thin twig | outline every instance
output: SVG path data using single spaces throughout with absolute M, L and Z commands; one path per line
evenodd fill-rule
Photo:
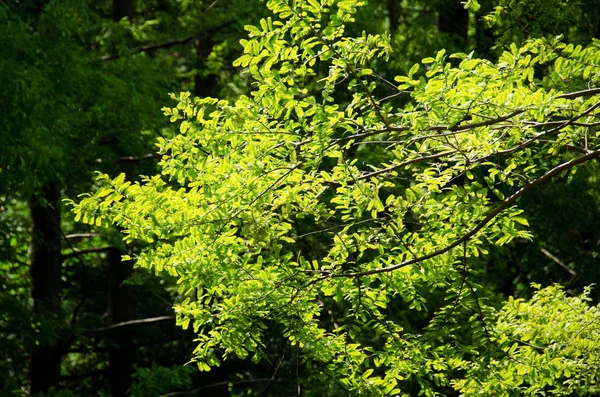
M 174 320 L 176 318 L 173 316 L 160 316 L 156 317 L 140 319 L 127 321 L 113 324 L 109 326 L 93 329 L 86 330 L 84 333 L 100 333 L 124 327 L 136 325 L 149 324 L 158 322 Z
M 577 273 L 558 258 L 544 248 L 541 248 L 540 251 L 547 257 L 556 263 L 570 273 L 572 277 L 576 277 Z
M 262 382 L 270 382 L 274 380 L 271 378 L 258 378 L 254 379 L 235 381 L 228 381 L 230 380 L 218 382 L 206 385 L 193 390 L 181 392 L 173 392 L 166 394 L 160 396 L 162 397 L 169 397 L 180 396 L 193 395 L 198 393 L 201 391 L 221 386 L 242 384 Z
M 62 260 L 90 253 L 92 253 L 105 252 L 115 247 L 111 246 L 101 246 L 99 247 L 94 247 L 83 249 L 73 249 L 73 251 L 69 253 L 65 254 L 62 255 Z
M 65 239 L 68 240 L 78 239 L 87 238 L 91 238 L 98 237 L 101 235 L 97 233 L 75 233 L 73 234 L 69 234 L 64 236 Z

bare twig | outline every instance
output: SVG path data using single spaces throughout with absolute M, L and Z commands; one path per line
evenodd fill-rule
M 161 155 L 157 153 L 149 153 L 139 156 L 126 156 L 120 157 L 111 161 L 117 163 L 127 163 L 136 162 L 140 161 L 153 159 L 162 157 L 161 156 Z M 110 161 L 104 159 L 99 158 L 95 160 L 98 163 L 106 163 Z
M 225 386 L 231 384 L 233 385 L 263 382 L 270 382 L 274 380 L 271 378 L 257 378 L 253 379 L 234 381 L 228 381 L 230 380 L 218 382 L 206 385 L 193 390 L 180 392 L 173 392 L 166 394 L 160 396 L 162 397 L 167 397 L 182 396 L 193 395 L 205 390 L 221 386 Z
M 67 240 L 80 239 L 87 238 L 91 238 L 98 237 L 101 235 L 97 233 L 75 233 L 73 234 L 66 235 L 63 237 Z
M 156 317 L 140 319 L 127 321 L 113 324 L 109 326 L 93 329 L 86 330 L 85 333 L 100 333 L 124 327 L 136 325 L 141 325 L 150 324 L 158 322 L 174 320 L 176 318 L 173 316 L 160 316 Z
M 73 251 L 69 253 L 65 254 L 62 255 L 62 260 L 86 254 L 91 253 L 105 252 L 115 247 L 111 246 L 101 246 L 99 247 L 94 247 L 83 249 L 73 249 Z
M 547 257 L 553 261 L 564 269 L 571 274 L 572 277 L 576 277 L 577 273 L 567 265 L 554 255 L 544 248 L 541 248 L 540 251 Z
M 123 163 L 134 162 L 159 158 L 162 156 L 158 153 L 149 153 L 144 155 L 138 156 L 125 156 L 121 157 L 116 160 L 117 163 Z

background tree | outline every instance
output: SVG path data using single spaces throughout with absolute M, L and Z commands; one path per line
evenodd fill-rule
M 93 183 L 93 171 L 99 169 L 115 175 L 120 171 L 132 176 L 153 172 L 157 160 L 152 148 L 156 136 L 172 134 L 158 110 L 167 91 L 191 86 L 190 76 L 206 73 L 206 68 L 200 69 L 193 47 L 210 38 L 221 50 L 202 54 L 211 59 L 213 70 L 229 53 L 226 47 L 238 37 L 244 19 L 235 14 L 240 5 L 225 10 L 216 3 L 196 2 L 192 7 L 175 2 L 140 2 L 28 1 L 0 5 L 0 36 L 8 42 L 1 50 L 0 102 L 3 106 L 0 137 L 0 196 L 2 208 L 1 263 L 3 271 L 2 298 L 3 317 L 1 321 L 3 358 L 2 394 L 39 393 L 53 388 L 70 390 L 77 395 L 108 393 L 107 385 L 111 384 L 111 395 L 127 395 L 134 367 L 183 365 L 188 359 L 192 335 L 168 326 L 173 298 L 170 279 L 159 283 L 126 267 L 117 250 L 125 249 L 117 232 L 74 224 L 70 213 L 62 210 L 62 199 L 89 190 Z M 231 89 L 244 90 L 244 80 L 223 77 Z M 224 85 L 219 75 L 212 89 L 215 96 Z M 146 319 L 136 325 L 119 326 L 123 321 Z M 201 385 L 211 383 L 210 377 L 193 380 Z M 178 384 L 164 382 L 167 393 Z M 245 12 L 243 17 L 252 18 L 252 13 Z

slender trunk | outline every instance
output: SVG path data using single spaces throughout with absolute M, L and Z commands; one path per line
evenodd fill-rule
M 496 43 L 496 38 L 491 28 L 487 26 L 484 20 L 484 16 L 487 15 L 493 11 L 491 5 L 483 3 L 481 8 L 475 16 L 474 20 L 475 24 L 475 50 L 478 56 L 490 60 L 494 60 L 495 58 L 492 48 Z
M 445 0 L 442 4 L 439 11 L 440 12 L 438 26 L 440 31 L 451 35 L 452 40 L 457 48 L 465 50 L 468 42 L 468 32 L 469 12 L 464 7 L 460 0 Z
M 122 252 L 117 249 L 111 249 L 108 254 L 109 287 L 108 320 L 110 325 L 132 320 L 134 316 L 132 287 L 123 283 L 133 272 L 133 261 L 121 261 Z M 110 331 L 109 350 L 109 372 L 111 396 L 116 397 L 126 396 L 132 380 L 134 354 L 133 335 L 129 327 L 122 327 Z
M 32 295 L 35 315 L 51 316 L 58 315 L 61 309 L 61 240 L 60 221 L 61 217 L 60 202 L 60 191 L 57 185 L 50 183 L 40 191 L 39 196 L 33 197 L 30 201 L 30 213 L 32 226 L 31 265 L 30 272 L 32 283 Z M 60 327 L 56 327 L 57 333 L 52 333 L 54 337 L 47 335 L 42 335 L 40 342 L 34 349 L 31 357 L 30 378 L 32 394 L 47 391 L 50 387 L 58 385 L 61 365 L 61 348 L 58 336 Z
M 199 97 L 208 97 L 217 95 L 215 91 L 218 84 L 218 76 L 212 73 L 207 69 L 205 61 L 212 51 L 212 42 L 208 39 L 199 39 L 194 42 L 197 60 L 196 61 L 196 71 L 194 85 L 194 94 Z
M 120 21 L 123 17 L 128 17 L 130 21 L 133 16 L 134 12 L 134 8 L 132 0 L 113 0 L 113 8 L 112 6 L 113 14 L 113 21 Z
M 387 10 L 390 26 L 390 34 L 395 34 L 398 30 L 399 26 L 400 14 L 401 10 L 400 5 L 400 0 L 387 0 Z
M 32 0 L 29 4 L 29 10 L 31 14 L 38 15 L 42 12 L 47 2 L 47 0 Z
M 134 312 L 133 305 L 132 288 L 124 283 L 134 270 L 132 261 L 121 261 L 122 252 L 116 248 L 108 251 L 108 276 L 109 280 L 108 303 L 108 323 L 111 325 L 133 319 Z M 110 392 L 113 397 L 125 397 L 132 381 L 134 352 L 133 333 L 125 327 L 121 329 L 115 329 L 109 333 L 109 366 Z M 125 17 L 131 19 L 135 12 L 133 0 L 112 0 L 113 21 L 118 21 Z M 128 172 L 129 177 L 132 172 Z

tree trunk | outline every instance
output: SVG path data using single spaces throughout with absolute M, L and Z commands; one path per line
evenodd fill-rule
M 400 0 L 387 0 L 387 9 L 388 17 L 390 25 L 390 34 L 395 34 L 399 28 L 400 12 L 401 11 L 400 4 Z
M 123 17 L 128 17 L 130 21 L 134 14 L 134 8 L 132 0 L 113 0 L 113 8 L 112 6 L 113 14 L 113 21 L 120 21 Z
M 478 56 L 491 60 L 495 58 L 492 48 L 496 44 L 496 39 L 491 28 L 487 27 L 483 17 L 494 11 L 491 5 L 484 3 L 481 8 L 475 16 L 475 50 Z
M 214 96 L 217 94 L 215 90 L 218 84 L 218 76 L 209 72 L 206 66 L 206 62 L 205 61 L 212 51 L 212 42 L 208 39 L 203 39 L 201 40 L 196 40 L 194 44 L 196 51 L 196 72 L 194 82 L 194 95 L 201 97 L 209 97 Z
M 108 319 L 109 325 L 111 325 L 134 319 L 132 287 L 123 283 L 133 273 L 133 261 L 121 261 L 121 251 L 117 249 L 110 249 L 108 256 L 109 288 Z M 132 380 L 134 354 L 133 335 L 129 327 L 120 327 L 109 332 L 109 372 L 111 396 L 116 397 L 126 396 Z
M 439 21 L 438 26 L 440 31 L 448 34 L 452 36 L 452 40 L 457 47 L 458 48 L 465 50 L 468 42 L 468 32 L 469 12 L 465 9 L 460 0 L 445 0 L 441 5 L 439 11 Z
M 30 201 L 30 213 L 32 226 L 31 261 L 30 273 L 32 282 L 32 295 L 35 315 L 58 315 L 61 309 L 61 232 L 60 228 L 61 212 L 60 191 L 57 185 L 50 183 L 40 191 L 39 196 L 33 197 Z M 48 334 L 44 337 L 38 346 L 34 347 L 31 358 L 30 377 L 32 394 L 47 391 L 50 387 L 58 385 L 61 365 L 61 348 L 58 336 L 48 338 Z M 60 330 L 60 326 L 54 329 Z
M 123 262 L 121 258 L 122 252 L 115 248 L 108 251 L 108 277 L 109 281 L 108 302 L 108 323 L 111 325 L 133 319 L 134 312 L 133 306 L 132 287 L 124 283 L 134 270 L 132 261 Z M 109 366 L 110 392 L 113 397 L 125 397 L 132 381 L 134 350 L 132 333 L 126 326 L 109 332 Z M 131 19 L 135 12 L 133 0 L 112 0 L 113 21 L 119 21 L 125 17 Z M 131 175 L 130 169 L 126 174 Z

